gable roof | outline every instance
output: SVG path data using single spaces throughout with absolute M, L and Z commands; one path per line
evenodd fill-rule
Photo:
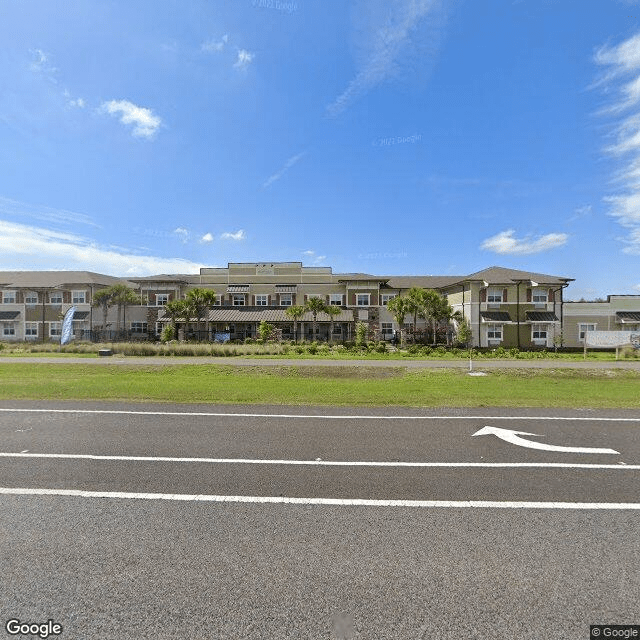
M 7 288 L 31 288 L 36 289 L 60 287 L 64 285 L 78 284 L 110 286 L 116 284 L 130 284 L 126 279 L 87 271 L 0 271 L 0 286 Z
M 506 268 L 497 266 L 493 266 L 469 275 L 463 278 L 463 280 L 480 280 L 488 282 L 490 284 L 503 284 L 521 281 L 531 281 L 547 284 L 565 284 L 574 280 L 573 278 L 569 278 L 538 273 Z

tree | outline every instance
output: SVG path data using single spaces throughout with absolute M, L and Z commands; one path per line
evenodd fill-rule
M 201 339 L 201 322 L 203 317 L 208 309 L 215 304 L 216 299 L 216 295 L 214 291 L 210 289 L 199 288 L 195 288 L 188 291 L 184 300 L 190 317 L 195 317 L 197 322 L 198 332 L 198 339 Z
M 273 338 L 274 330 L 275 329 L 273 325 L 264 320 L 260 322 L 258 328 L 258 332 L 259 338 L 262 343 L 266 343 L 268 340 Z
M 427 303 L 427 292 L 425 289 L 417 287 L 412 287 L 408 292 L 406 298 L 409 309 L 409 313 L 411 313 L 413 317 L 413 340 L 416 341 L 417 325 L 417 319 L 420 314 L 421 318 Z
M 463 316 L 459 320 L 455 318 L 457 322 L 457 334 L 456 336 L 457 342 L 464 346 L 470 345 L 472 340 L 472 331 L 471 326 L 468 320 Z
M 329 340 L 331 343 L 333 340 L 334 318 L 341 314 L 342 310 L 340 307 L 333 305 L 325 306 L 324 312 L 330 317 Z
M 119 335 L 120 331 L 120 319 L 121 311 L 124 320 L 127 306 L 138 305 L 142 303 L 140 296 L 136 294 L 134 290 L 123 284 L 116 284 L 111 287 L 112 295 L 112 304 L 117 305 L 116 326 L 116 335 Z
M 437 322 L 446 316 L 448 304 L 445 298 L 440 294 L 434 290 L 429 289 L 424 291 L 424 305 L 420 315 L 426 320 L 432 323 L 433 339 L 433 343 L 435 346 L 437 340 L 436 331 Z
M 317 319 L 317 313 L 326 311 L 326 305 L 323 299 L 315 296 L 308 299 L 305 305 L 305 311 L 312 312 L 313 324 L 313 339 L 315 340 L 316 335 Z
M 189 311 L 185 300 L 170 300 L 164 307 L 165 315 L 169 317 L 171 320 L 174 338 L 178 337 L 177 321 L 183 317 L 187 322 L 189 318 Z
M 114 305 L 113 298 L 113 293 L 112 286 L 98 290 L 93 295 L 92 306 L 101 308 L 103 316 L 102 331 L 102 338 L 105 342 L 107 338 L 107 319 L 109 308 Z
M 406 297 L 397 296 L 389 301 L 387 304 L 388 311 L 393 315 L 394 319 L 399 327 L 401 347 L 404 346 L 404 334 L 403 325 L 407 314 L 410 313 L 411 308 L 411 304 Z
M 297 326 L 298 320 L 304 316 L 306 310 L 303 306 L 299 305 L 294 305 L 289 307 L 285 310 L 285 314 L 293 320 L 294 326 L 294 339 L 297 343 Z

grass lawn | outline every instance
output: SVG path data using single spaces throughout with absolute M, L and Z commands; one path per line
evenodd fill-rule
M 472 377 L 459 370 L 407 370 L 401 367 L 326 367 L 202 365 L 143 366 L 129 365 L 70 365 L 61 364 L 0 364 L 0 399 L 58 399 L 155 401 L 199 403 L 327 404 L 332 405 L 453 407 L 476 406 L 609 408 L 640 408 L 640 373 L 630 370 L 580 370 L 568 369 L 534 370 L 530 369 L 496 370 L 483 377 Z

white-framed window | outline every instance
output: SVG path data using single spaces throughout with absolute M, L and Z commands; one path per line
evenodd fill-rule
M 343 304 L 343 295 L 339 293 L 335 294 L 330 294 L 329 300 L 329 304 L 333 306 L 342 306 Z
M 280 295 L 280 306 L 292 306 L 293 301 L 292 294 L 290 293 L 283 293 L 281 294 Z
M 370 306 L 370 294 L 366 293 L 359 293 L 356 297 L 356 305 L 359 306 Z
M 543 324 L 534 324 L 532 328 L 532 341 L 544 340 L 546 341 L 548 334 L 548 326 Z
M 487 327 L 487 340 L 503 340 L 503 326 L 500 324 L 489 324 Z
M 388 302 L 398 296 L 395 293 L 391 294 L 387 293 L 385 294 L 381 294 L 381 304 L 386 306 Z
M 494 304 L 503 302 L 503 289 L 493 287 L 488 289 L 487 296 L 487 302 Z
M 78 291 L 72 291 L 72 304 L 84 304 L 86 301 L 86 291 L 76 290 Z
M 165 325 L 165 323 L 161 322 L 156 322 L 155 325 L 155 331 L 156 335 L 161 335 Z
M 548 290 L 540 288 L 532 289 L 532 299 L 533 303 L 538 304 L 546 304 L 548 300 Z
M 16 291 L 10 290 L 4 290 L 3 293 L 2 299 L 3 303 L 10 304 L 15 304 L 16 302 Z
M 268 304 L 268 295 L 266 294 L 259 294 L 255 296 L 255 302 L 256 306 L 267 306 Z
M 29 291 L 25 293 L 25 304 L 37 304 L 38 302 L 38 293 L 36 292 Z
M 381 323 L 381 331 L 383 335 L 392 335 L 393 333 L 393 323 L 388 322 L 385 322 Z
M 143 333 L 147 333 L 148 329 L 148 325 L 147 322 L 131 322 L 131 332 L 140 334 Z
M 15 323 L 13 322 L 7 322 L 3 323 L 3 336 L 15 336 Z
M 579 341 L 584 341 L 585 337 L 585 333 L 588 331 L 595 331 L 597 325 L 593 323 L 579 323 L 578 327 L 579 331 L 578 337 Z
M 232 300 L 233 306 L 245 306 L 245 294 L 233 294 L 233 296 Z
M 334 324 L 333 330 L 333 334 L 335 335 L 339 335 L 342 334 L 342 326 L 339 324 Z
M 159 293 L 161 294 L 156 294 L 155 298 L 156 300 L 156 306 L 165 306 L 168 304 L 169 300 L 169 294 L 163 293 Z
M 61 327 L 62 323 L 57 321 L 55 322 L 49 322 L 50 326 L 49 333 L 50 337 L 60 336 L 61 334 Z
M 38 337 L 38 322 L 25 322 L 25 337 Z
M 61 291 L 56 291 L 54 292 L 50 292 L 49 295 L 49 303 L 52 304 L 62 304 L 63 302 L 63 295 Z
M 214 305 L 217 306 L 222 306 L 223 299 L 223 295 L 221 294 L 216 294 L 215 299 Z

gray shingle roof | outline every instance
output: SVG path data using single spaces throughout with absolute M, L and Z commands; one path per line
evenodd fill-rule
M 207 320 L 211 322 L 230 322 L 234 323 L 251 322 L 282 322 L 291 323 L 292 319 L 285 314 L 285 308 L 270 309 L 261 309 L 253 307 L 225 307 L 219 308 L 209 309 Z M 338 316 L 334 316 L 334 322 L 349 322 L 353 321 L 353 310 L 342 310 Z M 317 322 L 330 322 L 330 317 L 324 313 L 318 313 L 317 318 Z M 312 313 L 308 312 L 298 321 L 307 322 L 312 322 L 313 318 Z M 165 313 L 158 318 L 160 321 L 168 319 Z
M 640 312 L 624 311 L 616 312 L 616 317 L 619 322 L 640 322 Z
M 507 284 L 518 281 L 532 280 L 541 284 L 563 284 L 574 280 L 569 278 L 537 273 L 505 268 L 503 267 L 493 266 L 464 277 L 463 280 L 483 280 L 491 284 Z
M 116 284 L 130 284 L 126 279 L 87 271 L 0 271 L 0 286 L 7 288 L 31 288 L 36 289 L 60 287 L 64 285 L 88 285 L 93 284 L 109 286 Z
M 0 311 L 0 321 L 3 320 L 13 320 L 17 319 L 20 315 L 20 311 Z

